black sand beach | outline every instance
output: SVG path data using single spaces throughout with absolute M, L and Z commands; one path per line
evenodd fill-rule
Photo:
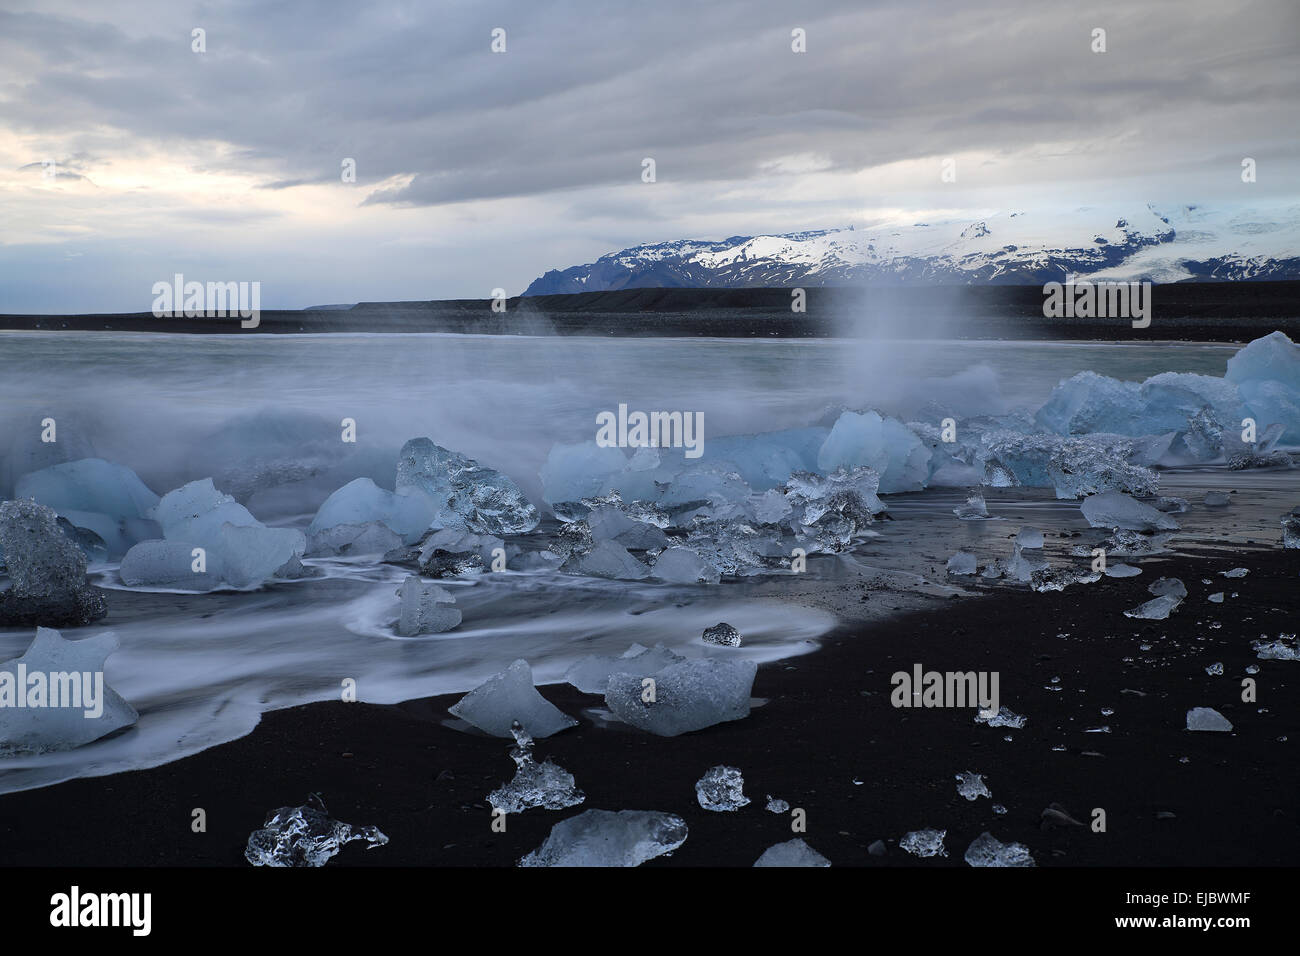
M 538 742 L 537 750 L 574 774 L 587 802 L 568 811 L 531 810 L 508 818 L 506 833 L 492 833 L 486 794 L 513 775 L 507 742 L 444 727 L 454 695 L 394 705 L 320 703 L 268 713 L 250 736 L 158 768 L 88 779 L 0 797 L 0 854 L 7 866 L 242 866 L 245 840 L 271 810 L 321 794 L 332 816 L 355 825 L 377 825 L 391 842 L 369 852 L 350 844 L 328 866 L 509 866 L 540 844 L 556 821 L 586 809 L 654 809 L 679 814 L 689 823 L 690 837 L 676 853 L 646 866 L 749 866 L 768 846 L 792 838 L 789 815 L 764 810 L 768 793 L 807 811 L 806 841 L 838 866 L 961 866 L 964 849 L 983 831 L 1028 846 L 1039 866 L 1294 866 L 1300 858 L 1300 663 L 1257 660 L 1251 641 L 1296 632 L 1300 555 L 1271 542 L 1231 552 L 1204 550 L 1142 561 L 1143 575 L 1038 594 L 1021 587 L 996 587 L 985 596 L 943 601 L 862 629 L 831 632 L 816 653 L 760 667 L 753 694 L 767 700 L 746 719 L 675 738 L 655 737 L 619 724 L 598 725 L 588 711 L 604 702 L 563 685 L 542 687 L 544 696 L 581 721 L 578 727 Z M 892 708 L 890 674 L 920 663 L 925 669 L 998 671 L 1002 704 L 1029 719 L 1021 730 L 975 724 L 973 710 Z M 740 768 L 751 804 L 734 813 L 705 812 L 695 801 L 694 782 L 718 763 Z M 1130 620 L 1122 612 L 1148 599 L 1147 586 L 1161 575 L 1182 578 L 1190 594 L 1167 622 Z M 897 847 L 906 831 L 945 828 L 948 857 L 920 860 Z M 1183 728 L 1188 708 L 1215 707 L 1235 725 L 1231 733 L 1192 733 Z M 1086 825 L 1097 807 L 1106 813 L 1106 831 L 1043 824 L 1042 811 L 1054 803 Z M 969 802 L 956 792 L 954 776 L 963 770 L 982 773 L 993 797 Z M 1243 704 L 1241 680 L 1257 664 L 1258 702 Z M 191 832 L 192 810 L 207 813 L 207 833 Z M 863 589 L 860 601 L 890 601 L 889 593 Z M 1221 570 L 1249 568 L 1245 578 L 1224 579 Z M 883 857 L 867 852 L 877 839 L 888 845 Z M 1206 601 L 1217 590 L 1229 594 L 1221 605 Z M 1222 661 L 1223 677 L 1205 673 Z

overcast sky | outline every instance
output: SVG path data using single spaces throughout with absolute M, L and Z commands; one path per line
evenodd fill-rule
M 0 312 L 148 311 L 153 283 L 181 271 L 188 279 L 261 281 L 263 309 L 363 300 L 487 297 L 496 286 L 518 295 L 536 276 L 642 242 L 984 215 L 1009 208 L 1049 209 L 1131 201 L 1268 204 L 1300 195 L 1300 5 L 1293 0 L 1163 0 L 1110 4 L 1057 0 L 904 0 L 708 0 L 417 3 L 382 0 L 259 0 L 247 2 L 4 0 L 0 12 Z M 1258 162 L 1258 182 L 1242 184 L 1239 165 L 1247 155 Z M 955 159 L 957 182 L 940 181 L 945 157 Z M 491 52 L 493 28 L 505 29 L 506 52 Z M 656 160 L 656 183 L 641 182 L 645 157 Z M 793 29 L 806 31 L 806 53 L 791 51 Z M 342 161 L 355 159 L 356 183 L 342 182 Z M 1092 52 L 1094 28 L 1105 29 L 1106 53 Z M 194 29 L 205 30 L 206 52 L 192 51 Z

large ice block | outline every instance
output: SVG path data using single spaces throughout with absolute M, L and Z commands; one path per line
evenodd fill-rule
M 524 731 L 534 738 L 547 737 L 577 724 L 576 720 L 563 713 L 538 693 L 534 684 L 531 667 L 526 660 L 516 659 L 509 667 L 490 678 L 450 708 L 449 712 L 495 737 L 512 738 L 512 724 L 518 721 Z
M 672 664 L 652 675 L 645 676 L 623 673 L 610 674 L 605 696 L 607 706 L 620 720 L 661 736 L 673 736 L 748 716 L 750 708 L 750 695 L 757 668 L 755 662 L 744 660 L 693 659 Z
M 526 533 L 534 529 L 540 520 L 536 509 L 512 479 L 471 459 L 437 445 L 427 438 L 415 438 L 406 442 L 400 451 L 397 468 L 396 491 L 400 494 L 417 490 L 427 495 L 435 511 L 434 526 L 494 535 Z

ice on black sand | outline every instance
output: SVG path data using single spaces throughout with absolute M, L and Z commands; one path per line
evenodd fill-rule
M 1189 710 L 1186 716 L 1186 729 L 1190 731 L 1223 732 L 1230 732 L 1234 727 L 1222 714 L 1211 708 L 1197 707 Z
M 574 777 L 549 759 L 539 763 L 532 756 L 533 741 L 516 720 L 511 729 L 517 745 L 509 752 L 516 765 L 516 773 L 511 781 L 489 794 L 488 801 L 491 806 L 506 813 L 516 813 L 535 807 L 556 810 L 580 804 L 586 796 L 576 788 Z
M 755 863 L 753 867 L 831 867 L 830 861 L 811 847 L 800 837 L 774 845 L 766 850 Z
M 755 662 L 711 659 L 686 660 L 672 664 L 652 675 L 641 677 L 632 674 L 614 673 L 609 677 L 605 696 L 606 704 L 618 719 L 660 736 L 673 736 L 748 716 L 750 708 L 750 695 L 757 668 Z
M 1166 514 L 1138 501 L 1126 494 L 1116 491 L 1110 491 L 1085 498 L 1081 505 L 1081 511 L 1091 526 L 1143 532 L 1166 531 L 1178 530 L 1179 525 Z
M 719 765 L 709 770 L 696 784 L 696 793 L 699 804 L 703 809 L 721 812 L 737 810 L 751 802 L 743 793 L 743 778 L 740 769 L 723 765 Z
M 628 674 L 639 678 L 654 674 L 673 663 L 684 661 L 684 657 L 677 655 L 660 642 L 651 650 L 639 644 L 634 644 L 620 657 L 597 655 L 587 655 L 577 661 L 566 671 L 565 680 L 583 693 L 605 695 L 610 675 L 614 673 Z
M 253 866 L 292 867 L 320 867 L 337 854 L 344 844 L 355 841 L 364 841 L 369 849 L 388 844 L 388 837 L 374 826 L 354 827 L 331 818 L 320 810 L 307 805 L 294 808 L 283 806 L 269 815 L 263 828 L 253 832 L 246 843 L 245 858 Z
M 668 813 L 630 810 L 614 811 L 591 809 L 556 824 L 542 845 L 519 861 L 520 867 L 636 867 L 651 859 L 672 853 L 684 843 L 688 835 L 688 827 L 682 818 Z
M 538 693 L 534 684 L 531 667 L 526 660 L 517 659 L 509 667 L 490 678 L 450 708 L 449 712 L 491 735 L 506 738 L 512 737 L 512 725 L 516 720 L 532 738 L 544 738 L 576 725 L 577 721 L 562 712 Z
M 991 797 L 991 793 L 985 784 L 983 775 L 969 771 L 957 774 L 955 778 L 957 782 L 956 788 L 959 795 L 969 801 L 973 801 L 980 797 Z
M 1032 867 L 1036 865 L 1029 851 L 1024 845 L 1017 843 L 1003 844 L 986 831 L 971 843 L 964 855 L 965 862 L 973 867 Z
M 900 842 L 900 848 L 916 856 L 925 858 L 939 856 L 947 857 L 947 853 L 944 844 L 947 830 L 926 829 L 907 833 Z

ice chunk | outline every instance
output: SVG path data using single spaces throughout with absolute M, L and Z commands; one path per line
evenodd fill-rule
M 1300 649 L 1287 643 L 1286 638 L 1294 643 L 1295 635 L 1280 634 L 1278 640 L 1268 641 L 1265 635 L 1261 635 L 1261 639 L 1252 643 L 1252 649 L 1256 651 L 1257 658 L 1263 660 L 1300 661 Z
M 776 844 L 766 850 L 755 863 L 754 867 L 831 867 L 830 861 L 812 848 L 801 838 L 795 838 L 788 841 Z
M 628 463 L 627 455 L 619 448 L 598 446 L 594 441 L 576 443 L 562 443 L 552 446 L 540 473 L 545 501 L 552 503 L 576 502 L 608 492 L 613 486 L 614 477 L 623 472 Z
M 450 708 L 449 712 L 494 736 L 510 738 L 512 725 L 516 720 L 533 739 L 547 737 L 577 724 L 576 720 L 566 715 L 539 694 L 534 685 L 531 667 L 526 660 L 516 659 L 509 667 L 490 678 Z
M 1180 600 L 1186 597 L 1188 592 L 1184 583 L 1179 578 L 1162 577 L 1151 583 L 1148 587 L 1149 593 L 1156 596 L 1170 596 Z
M 503 539 L 495 536 L 463 532 L 450 529 L 442 529 L 433 533 L 422 543 L 418 556 L 418 563 L 422 568 L 430 566 L 441 567 L 449 561 L 459 561 L 471 567 L 491 567 L 494 559 L 504 552 L 505 544 Z
M 1243 578 L 1249 573 L 1248 569 L 1243 567 L 1238 567 L 1226 571 L 1220 572 L 1221 576 L 1232 579 Z
M 601 541 L 585 554 L 573 554 L 561 569 L 571 573 L 611 579 L 637 580 L 650 576 L 650 570 L 646 565 L 630 554 L 626 548 L 613 541 Z
M 215 551 L 220 559 L 223 576 L 235 588 L 244 588 L 259 584 L 286 564 L 290 559 L 303 553 L 305 549 L 305 537 L 295 529 L 239 526 L 224 523 L 215 539 L 209 538 L 205 545 Z
M 788 802 L 782 799 L 777 799 L 768 794 L 765 809 L 769 812 L 780 814 L 786 813 L 790 810 L 790 806 Z
M 363 524 L 339 524 L 321 530 L 309 536 L 305 553 L 311 556 L 336 556 L 381 555 L 403 546 L 403 538 L 384 523 L 376 521 Z
M 1029 851 L 1024 845 L 1017 843 L 1003 844 L 986 831 L 971 843 L 964 855 L 965 862 L 973 867 L 1032 867 L 1036 865 Z
M 57 630 L 38 626 L 33 642 L 21 656 L 0 664 L 0 755 L 74 749 L 136 723 L 139 714 L 104 680 L 105 659 L 119 648 L 117 637 L 110 632 L 75 641 L 65 640 Z
M 1133 454 L 1133 442 L 1108 436 L 1088 436 L 1064 440 L 1048 458 L 1047 473 L 1058 498 L 1070 499 L 1108 491 L 1124 492 L 1132 495 L 1149 496 L 1155 494 L 1159 484 L 1158 476 L 1151 469 L 1125 460 Z
M 1004 727 L 1014 729 L 1022 729 L 1025 725 L 1027 718 L 1014 712 L 1005 706 L 1000 706 L 998 711 L 991 716 L 986 715 L 983 710 L 979 711 L 974 719 L 978 723 L 984 723 L 991 727 Z
M 964 551 L 958 551 L 947 561 L 947 572 L 951 575 L 972 575 L 976 573 L 977 563 L 975 555 Z
M 533 740 L 516 721 L 511 729 L 517 745 L 509 752 L 516 765 L 516 773 L 511 781 L 489 794 L 488 801 L 491 806 L 506 813 L 517 813 L 535 807 L 555 810 L 562 809 L 582 803 L 586 797 L 575 785 L 574 777 L 548 759 L 538 764 L 532 756 Z
M 1240 415 L 1241 405 L 1237 387 L 1216 377 L 1185 373 L 1163 373 L 1140 383 L 1120 381 L 1086 370 L 1059 383 L 1035 418 L 1039 424 L 1063 435 L 1107 433 L 1129 436 L 1151 435 L 1183 430 L 1188 416 L 1207 405 L 1216 410 L 1224 422 Z
M 28 499 L 0 502 L 0 549 L 4 553 L 11 587 L 0 592 L 0 626 L 82 626 L 106 616 L 107 608 L 103 593 L 88 584 L 86 576 L 87 560 L 82 550 L 61 531 L 54 510 Z
M 399 634 L 406 636 L 444 632 L 453 629 L 461 623 L 462 613 L 454 607 L 455 599 L 450 593 L 437 584 L 423 581 L 417 576 L 412 575 L 407 577 L 397 592 L 401 599 L 401 611 L 397 629 Z
M 535 528 L 540 520 L 537 511 L 513 480 L 494 470 L 480 465 L 474 460 L 436 445 L 428 437 L 408 440 L 400 451 L 397 469 L 396 489 L 399 494 L 418 490 L 427 495 L 435 510 L 434 525 L 495 535 L 527 533 Z
M 388 838 L 374 826 L 354 827 L 330 818 L 320 810 L 305 805 L 298 807 L 282 807 L 269 814 L 263 828 L 250 834 L 245 851 L 245 859 L 254 866 L 293 867 L 320 867 L 339 852 L 344 844 L 355 841 L 364 841 L 369 849 L 388 844 Z
M 1223 603 L 1225 596 L 1224 592 L 1218 592 L 1208 596 L 1207 600 L 1213 603 Z
M 817 466 L 823 473 L 839 469 L 852 470 L 862 466 L 870 467 L 879 477 L 879 491 L 887 493 L 922 490 L 929 475 L 930 451 L 917 435 L 900 422 L 871 410 L 862 414 L 846 411 L 838 418 L 817 455 Z
M 316 543 L 323 533 L 339 526 L 364 526 L 380 522 L 400 538 L 402 543 L 412 544 L 419 540 L 435 518 L 435 510 L 432 502 L 426 495 L 413 493 L 399 494 L 382 489 L 369 478 L 362 477 L 355 479 L 332 493 L 320 507 L 308 528 L 307 535 L 312 542 L 311 553 L 321 553 L 325 550 Z
M 1284 332 L 1276 331 L 1251 342 L 1229 359 L 1224 380 L 1236 384 L 1253 417 L 1261 424 L 1281 423 L 1284 427 L 1283 439 L 1290 443 L 1300 442 L 1300 349 Z
M 1036 528 L 1028 527 L 1022 527 L 1018 533 L 1015 540 L 1017 545 L 1023 549 L 1041 549 L 1044 545 L 1044 537 L 1042 532 Z
M 1231 502 L 1228 494 L 1218 491 L 1207 491 L 1203 499 L 1205 506 L 1217 508 L 1220 507 L 1225 507 Z
M 711 438 L 706 447 L 706 458 L 729 461 L 749 486 L 761 490 L 769 490 L 781 485 L 797 470 L 814 470 L 817 466 L 817 456 L 829 433 L 829 429 L 822 427 L 808 427 L 757 434 Z
M 953 513 L 962 520 L 979 520 L 989 518 L 984 495 L 972 491 L 964 505 L 960 505 L 953 509 Z
M 741 643 L 741 636 L 738 630 L 732 625 L 723 622 L 704 630 L 702 637 L 705 642 L 725 646 L 738 647 Z
M 648 678 L 620 673 L 610 675 L 605 696 L 607 706 L 620 720 L 661 736 L 673 736 L 748 716 L 750 705 L 750 695 L 757 668 L 755 662 L 742 660 L 733 661 L 709 658 L 684 661 L 672 664 Z M 642 685 L 645 679 L 653 680 L 653 685 Z
M 753 506 L 755 519 L 761 523 L 768 524 L 780 524 L 787 520 L 793 512 L 792 506 L 783 492 L 775 489 L 770 489 L 755 498 Z
M 635 644 L 622 657 L 588 655 L 575 662 L 565 674 L 565 680 L 582 692 L 605 695 L 611 673 L 622 673 L 638 678 L 654 674 L 671 664 L 684 661 L 684 657 L 677 655 L 660 642 L 651 650 Z
M 678 546 L 665 549 L 656 559 L 652 570 L 653 576 L 670 583 L 692 584 L 697 583 L 719 583 L 721 575 L 717 568 L 703 560 L 700 555 L 688 548 Z
M 1190 502 L 1185 498 L 1169 496 L 1163 496 L 1157 499 L 1154 506 L 1158 510 L 1165 513 L 1174 514 L 1186 512 L 1190 506 Z
M 1108 564 L 1105 571 L 1106 576 L 1117 578 L 1124 578 L 1136 576 L 1142 573 L 1140 568 L 1122 563 Z
M 751 802 L 743 793 L 743 778 L 739 769 L 723 765 L 719 765 L 709 770 L 696 784 L 696 793 L 699 804 L 703 809 L 720 812 L 735 811 Z
M 982 796 L 991 798 L 991 793 L 985 784 L 983 775 L 967 771 L 956 775 L 957 787 L 958 794 L 969 801 L 973 801 Z
M 1221 714 L 1215 709 L 1203 707 L 1198 707 L 1188 710 L 1186 717 L 1186 729 L 1190 731 L 1227 732 L 1233 730 L 1233 725 Z
M 1041 567 L 1032 571 L 1028 580 L 1033 591 L 1041 593 L 1056 591 L 1063 591 L 1066 587 L 1076 584 L 1095 583 L 1102 576 L 1096 572 L 1071 568 L 1057 568 Z
M 1171 612 L 1179 606 L 1181 599 L 1170 595 L 1162 595 L 1131 609 L 1123 611 L 1126 617 L 1147 620 L 1164 620 L 1168 618 Z
M 32 499 L 53 509 L 76 526 L 92 530 L 104 540 L 110 557 L 119 557 L 135 543 L 158 532 L 146 518 L 159 501 L 158 496 L 146 486 L 131 469 L 95 457 L 57 464 L 22 476 L 16 483 L 15 497 Z
M 195 571 L 197 546 L 187 542 L 155 540 L 142 542 L 132 547 L 123 558 L 119 570 L 119 577 L 124 584 L 130 587 L 144 586 L 182 589 L 202 592 L 220 588 L 224 582 L 220 554 L 204 555 L 203 571 Z
M 1179 526 L 1172 518 L 1120 492 L 1110 491 L 1088 497 L 1081 503 L 1081 510 L 1091 526 L 1147 532 L 1162 530 L 1177 530 Z
M 591 809 L 556 824 L 541 847 L 524 857 L 519 865 L 525 867 L 636 867 L 651 859 L 671 853 L 684 843 L 688 835 L 687 825 L 681 817 L 661 812 L 625 810 L 617 812 Z
M 1300 549 L 1300 506 L 1281 517 L 1281 524 L 1283 529 L 1282 542 L 1284 549 Z
M 926 829 L 907 833 L 900 842 L 900 848 L 916 856 L 925 858 L 939 856 L 947 857 L 947 853 L 944 844 L 947 830 Z

